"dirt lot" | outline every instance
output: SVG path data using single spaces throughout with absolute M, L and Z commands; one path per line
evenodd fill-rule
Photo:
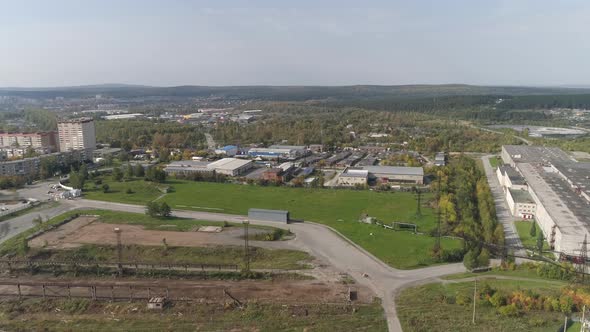
M 225 289 L 241 301 L 257 301 L 263 303 L 346 303 L 348 292 L 350 286 L 339 283 L 329 283 L 313 280 L 256 281 L 252 280 L 244 281 L 201 281 L 137 279 L 131 280 L 104 280 L 72 278 L 50 278 L 38 276 L 22 277 L 18 278 L 18 283 L 36 283 L 38 286 L 21 286 L 22 295 L 33 295 L 42 296 L 43 291 L 40 283 L 47 283 L 46 290 L 46 295 L 58 295 L 67 296 L 69 284 L 72 296 L 89 297 L 89 285 L 96 286 L 96 296 L 107 299 L 111 298 L 111 286 L 116 298 L 129 299 L 132 286 L 133 298 L 148 297 L 148 287 L 150 287 L 151 296 L 163 296 L 167 287 L 170 299 L 190 299 L 210 303 L 220 303 L 230 300 L 224 293 Z M 0 295 L 5 296 L 11 294 L 16 296 L 18 292 L 16 285 L 3 285 L 3 282 L 13 283 L 17 281 L 10 278 L 0 278 Z M 350 288 L 358 291 L 358 302 L 369 303 L 373 300 L 372 292 L 359 285 L 354 285 Z
M 84 244 L 115 245 L 117 240 L 113 228 L 121 229 L 121 239 L 124 244 L 129 244 L 159 246 L 164 238 L 169 246 L 191 246 L 198 247 L 218 245 L 241 245 L 243 232 L 241 228 L 227 228 L 219 233 L 146 230 L 143 226 L 119 224 L 111 224 L 101 223 L 96 217 L 88 216 L 81 216 L 72 221 L 61 226 L 57 229 L 46 233 L 31 240 L 28 245 L 34 248 L 61 249 L 74 248 Z M 273 244 L 259 243 L 259 246 L 272 247 L 282 246 L 288 247 L 284 244 L 279 243 Z M 252 234 L 257 230 L 251 230 Z

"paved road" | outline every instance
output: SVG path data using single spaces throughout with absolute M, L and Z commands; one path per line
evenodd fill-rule
M 216 149 L 216 144 L 212 135 L 208 133 L 205 133 L 206 141 L 208 146 L 208 150 L 210 150 L 212 151 Z
M 58 205 L 47 209 L 34 211 L 8 220 L 0 222 L 0 243 L 1 243 L 18 234 L 35 226 L 33 219 L 34 219 L 40 216 L 44 221 L 66 212 L 78 208 L 68 204 L 60 204 Z
M 506 134 L 503 132 L 494 130 L 487 128 L 475 126 L 473 124 L 473 127 L 481 130 L 499 134 Z M 523 142 L 528 145 L 531 145 L 534 144 L 530 141 L 522 137 L 515 135 L 511 135 L 515 138 Z
M 435 281 L 441 276 L 466 271 L 462 264 L 450 264 L 414 270 L 398 270 L 387 265 L 374 256 L 350 241 L 333 229 L 327 226 L 310 222 L 286 224 L 278 224 L 274 222 L 256 221 L 251 221 L 252 224 L 288 228 L 296 234 L 296 239 L 289 241 L 293 247 L 307 252 L 331 266 L 337 271 L 348 274 L 360 284 L 369 288 L 380 298 L 387 318 L 389 330 L 393 332 L 402 331 L 395 307 L 395 296 L 401 289 L 412 285 Z M 32 219 L 40 215 L 44 218 L 49 218 L 74 209 L 99 209 L 144 213 L 144 206 L 81 199 L 69 201 L 61 201 L 59 206 L 21 216 L 0 224 L 8 223 L 9 229 L 7 233 L 0 237 L 1 242 L 21 232 L 34 226 Z M 216 221 L 241 222 L 247 218 L 243 216 L 216 213 L 180 210 L 174 210 L 173 215 L 180 217 Z
M 499 221 L 503 224 L 505 237 L 505 243 L 510 246 L 522 248 L 522 244 L 514 223 L 518 218 L 513 217 L 505 199 L 505 195 L 496 175 L 495 171 L 491 166 L 489 159 L 494 155 L 487 155 L 482 157 L 481 158 L 483 163 L 489 186 L 494 197 L 496 212 Z M 520 249 L 515 251 L 515 253 L 524 257 L 526 256 L 526 250 Z

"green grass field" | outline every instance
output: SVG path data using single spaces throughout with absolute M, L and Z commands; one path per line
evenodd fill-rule
M 143 205 L 150 201 L 152 201 L 164 193 L 153 183 L 144 181 L 139 179 L 134 179 L 123 182 L 112 181 L 111 177 L 106 177 L 103 182 L 108 184 L 110 188 L 108 192 L 104 193 L 101 187 L 103 185 L 96 185 L 90 181 L 85 184 L 84 195 L 88 198 L 99 200 L 128 203 L 133 204 L 139 204 Z M 126 193 L 127 189 L 130 189 L 134 192 L 130 194 Z M 164 185 L 159 185 L 162 187 L 167 187 Z
M 198 226 L 211 226 L 234 227 L 243 227 L 243 225 L 238 223 L 230 222 L 211 221 L 190 219 L 171 216 L 172 217 L 164 218 L 153 217 L 143 214 L 118 211 L 98 210 L 85 210 L 84 214 L 96 215 L 100 216 L 100 221 L 104 223 L 115 224 L 128 224 L 144 226 L 145 229 L 156 230 L 179 231 L 183 232 L 192 230 Z M 249 228 L 273 230 L 277 228 L 267 226 L 251 225 Z
M 483 301 L 476 302 L 476 325 L 472 324 L 473 303 L 471 301 L 474 289 L 474 281 L 448 284 L 432 284 L 406 289 L 396 299 L 398 315 L 404 331 L 470 331 L 487 331 L 491 332 L 502 331 L 521 331 L 556 332 L 563 323 L 563 314 L 555 312 L 537 311 L 529 311 L 518 317 L 499 316 L 495 308 Z M 493 288 L 508 292 L 515 290 L 521 290 L 530 289 L 539 294 L 559 295 L 563 283 L 539 281 L 497 280 L 480 280 L 477 286 L 481 288 L 485 283 Z M 445 299 L 451 297 L 461 297 L 469 299 L 467 304 L 448 303 Z
M 358 222 L 360 215 L 366 213 L 386 223 L 397 221 L 414 223 L 418 225 L 418 231 L 426 233 L 435 227 L 435 211 L 427 206 L 427 202 L 431 197 L 430 193 L 423 196 L 422 218 L 415 218 L 416 200 L 412 193 L 295 188 L 258 186 L 170 180 L 166 183 L 174 189 L 159 200 L 168 203 L 172 208 L 190 210 L 246 215 L 249 208 L 283 209 L 291 211 L 291 218 L 318 222 L 331 226 L 387 263 L 397 268 L 414 268 L 434 264 L 429 252 L 435 242 L 434 238 L 423 235 L 417 235 L 407 232 L 396 232 Z M 98 189 L 85 190 L 85 198 L 112 201 L 136 204 L 144 204 L 161 196 L 162 192 L 151 183 L 138 180 L 122 183 L 114 183 L 108 178 L 104 179 L 114 190 L 106 194 Z M 462 246 L 458 240 L 443 239 L 442 244 L 444 249 L 453 249 Z M 126 188 L 131 188 L 134 194 L 125 194 Z
M 287 331 L 291 332 L 306 331 L 369 331 L 382 332 L 387 331 L 387 326 L 380 303 L 361 305 L 311 304 L 305 306 L 305 315 L 301 306 L 274 304 L 248 303 L 243 310 L 225 308 L 220 304 L 198 303 L 200 304 L 177 302 L 173 307 L 159 311 L 149 311 L 144 302 L 138 303 L 120 302 L 112 303 L 82 299 L 66 300 L 53 300 L 27 299 L 25 300 L 5 300 L 0 303 L 0 329 L 8 331 L 190 331 Z
M 516 221 L 515 226 L 519 235 L 520 239 L 524 246 L 531 248 L 536 248 L 537 237 L 531 237 L 530 234 L 531 225 L 533 221 Z M 543 249 L 545 250 L 549 250 L 549 245 L 545 240 L 544 242 Z M 536 225 L 536 231 L 538 235 L 541 231 L 538 225 Z
M 490 164 L 494 169 L 498 167 L 498 166 L 502 164 L 502 160 L 498 156 L 494 156 L 489 159 Z

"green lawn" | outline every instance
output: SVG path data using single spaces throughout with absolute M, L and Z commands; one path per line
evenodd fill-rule
M 522 331 L 555 332 L 563 323 L 563 314 L 554 312 L 536 311 L 531 310 L 518 317 L 500 316 L 495 309 L 485 301 L 481 300 L 476 303 L 476 325 L 472 324 L 474 281 L 448 284 L 432 284 L 406 289 L 396 299 L 398 314 L 403 330 L 407 332 L 416 331 L 488 331 L 492 332 L 503 331 Z M 559 295 L 563 283 L 556 283 L 541 281 L 492 280 L 483 280 L 477 283 L 480 289 L 486 284 L 496 289 L 506 292 L 530 289 L 539 294 Z M 468 303 L 463 305 L 447 300 L 451 298 L 458 298 L 461 297 L 467 299 Z
M 489 159 L 490 164 L 494 169 L 498 167 L 498 166 L 502 164 L 502 160 L 498 156 L 494 156 Z
M 342 190 L 275 187 L 170 180 L 166 184 L 172 186 L 172 191 L 159 200 L 168 203 L 172 208 L 246 215 L 249 208 L 281 209 L 290 211 L 292 218 L 318 222 L 331 226 L 387 263 L 397 268 L 415 268 L 433 264 L 434 260 L 430 256 L 430 250 L 436 240 L 425 235 L 417 235 L 407 232 L 397 232 L 357 222 L 361 213 L 366 213 L 386 223 L 397 221 L 417 223 L 419 232 L 427 233 L 435 227 L 435 212 L 427 206 L 432 194 L 423 195 L 422 218 L 415 218 L 416 204 L 414 194 L 410 193 Z M 105 194 L 100 190 L 85 190 L 85 198 L 92 199 L 141 204 L 160 197 L 162 193 L 151 183 L 138 180 L 124 183 L 114 183 L 108 177 L 104 180 L 117 190 Z M 461 247 L 460 241 L 443 239 L 442 244 L 446 250 Z M 134 194 L 125 194 L 126 187 L 131 188 Z
M 242 269 L 244 264 L 244 248 L 240 246 L 185 247 L 144 246 L 134 245 L 125 245 L 122 251 L 123 261 L 130 262 L 136 261 L 152 263 L 204 264 L 238 265 Z M 251 247 L 251 257 L 250 267 L 254 269 L 282 269 L 287 270 L 306 269 L 311 258 L 306 252 L 282 249 L 267 249 L 255 247 Z M 75 260 L 105 262 L 113 262 L 117 260 L 117 252 L 115 246 L 84 245 L 75 249 L 59 250 L 31 249 L 28 257 L 62 261 Z
M 158 189 L 167 187 L 167 185 L 157 185 L 153 183 L 138 179 L 133 179 L 123 182 L 112 181 L 111 177 L 105 177 L 103 182 L 108 184 L 110 188 L 108 192 L 104 193 L 102 188 L 102 184 L 95 185 L 93 181 L 87 181 L 85 185 L 84 194 L 87 198 L 99 200 L 137 204 L 145 204 L 149 201 L 153 200 L 163 194 L 163 190 Z M 127 189 L 131 189 L 133 193 L 127 193 Z
M 100 215 L 100 222 L 112 224 L 128 224 L 144 226 L 145 229 L 156 230 L 181 231 L 190 231 L 197 226 L 212 226 L 235 227 L 243 227 L 243 225 L 238 223 L 214 221 L 197 220 L 177 217 L 174 216 L 166 218 L 151 217 L 144 214 L 117 211 L 99 210 L 85 210 L 83 214 Z M 251 226 L 251 228 L 269 229 L 273 229 L 272 227 L 258 226 Z
M 531 237 L 530 234 L 531 225 L 533 221 L 516 221 L 515 224 L 518 233 L 522 243 L 526 247 L 532 248 L 532 249 L 536 248 L 537 236 Z M 543 250 L 548 250 L 550 245 L 544 240 Z M 537 235 L 540 232 L 542 232 L 537 223 L 536 228 Z
M 159 311 L 147 310 L 145 303 L 93 301 L 85 299 L 59 300 L 26 299 L 26 300 L 5 300 L 0 303 L 0 329 L 8 331 L 167 331 L 286 331 L 292 332 L 315 331 L 368 331 L 383 332 L 387 331 L 387 326 L 380 303 L 347 305 L 345 304 L 309 304 L 302 306 L 248 302 L 243 310 L 224 308 L 222 304 L 180 302 L 174 303 L 173 307 Z

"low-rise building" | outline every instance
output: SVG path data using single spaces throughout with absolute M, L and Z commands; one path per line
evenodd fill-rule
M 533 219 L 535 214 L 536 207 L 536 203 L 528 192 L 529 191 L 518 189 L 508 189 L 506 192 L 506 197 L 507 203 L 513 216 L 518 217 L 525 219 Z
M 233 145 L 228 145 L 221 148 L 215 150 L 215 152 L 217 155 L 221 155 L 229 157 L 231 157 L 235 156 L 238 152 L 238 147 Z
M 301 156 L 302 156 L 301 152 L 295 149 L 285 148 L 251 148 L 248 152 L 249 156 L 254 158 L 269 159 L 287 159 L 291 160 L 296 159 Z
M 446 164 L 446 154 L 443 152 L 438 152 L 435 156 L 434 162 L 435 166 L 445 166 Z
M 376 178 L 378 182 L 393 183 L 403 183 L 424 184 L 424 172 L 422 167 L 413 167 L 391 166 L 364 166 L 360 168 L 368 171 L 371 177 Z
M 187 160 L 172 162 L 165 167 L 164 171 L 169 174 L 188 174 L 196 172 L 214 174 L 221 174 L 229 176 L 239 176 L 245 173 L 253 167 L 253 161 L 234 158 L 224 158 L 213 162 L 193 160 Z
M 337 185 L 339 186 L 352 187 L 363 186 L 367 185 L 368 181 L 368 175 L 369 177 L 368 171 L 358 168 L 346 168 L 344 172 L 340 174 L 337 180 Z
M 207 167 L 211 169 L 214 169 L 216 173 L 231 176 L 239 176 L 245 173 L 253 167 L 253 162 L 249 160 L 240 159 L 234 158 L 224 158 L 211 163 Z
M 172 162 L 165 167 L 164 170 L 167 174 L 182 174 L 201 173 L 205 173 L 214 174 L 214 169 L 210 169 L 208 166 L 210 163 L 206 161 L 192 160 L 185 160 L 179 161 Z
M 524 178 L 517 170 L 510 165 L 503 165 L 498 167 L 496 171 L 496 175 L 501 185 L 505 192 L 509 189 L 525 190 L 529 189 Z
M 269 168 L 262 173 L 262 179 L 269 181 L 278 182 L 282 182 L 283 180 L 283 170 L 280 168 Z

